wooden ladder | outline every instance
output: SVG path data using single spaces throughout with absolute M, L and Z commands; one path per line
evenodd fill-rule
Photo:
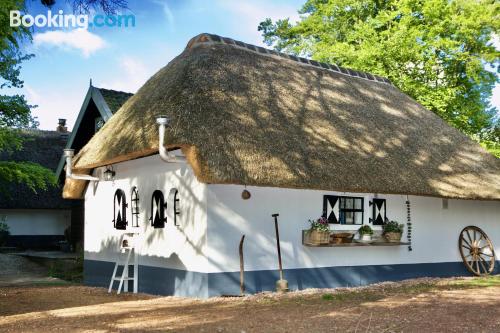
M 126 260 L 124 261 L 118 260 L 115 264 L 112 277 L 110 283 L 108 290 L 108 293 L 111 293 L 113 286 L 114 281 L 119 281 L 119 285 L 117 290 L 117 294 L 121 294 L 122 286 L 124 292 L 128 292 L 128 282 L 133 280 L 133 293 L 137 293 L 138 285 L 138 271 L 137 258 L 136 253 L 134 247 L 122 247 L 121 250 L 122 253 L 126 253 Z M 134 265 L 134 272 L 133 277 L 129 277 L 129 265 Z M 116 277 L 119 266 L 123 266 L 122 273 L 120 277 Z

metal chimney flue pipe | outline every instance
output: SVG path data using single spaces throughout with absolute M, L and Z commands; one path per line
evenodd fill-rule
M 170 119 L 166 116 L 161 115 L 156 118 L 156 122 L 159 126 L 159 153 L 160 157 L 164 162 L 171 163 L 175 163 L 186 162 L 185 157 L 177 156 L 170 153 L 164 146 L 165 132 L 166 127 L 170 124 Z
M 72 167 L 72 160 L 74 156 L 74 149 L 64 149 L 64 154 L 63 152 L 66 162 L 66 178 L 69 179 L 82 180 L 86 180 L 99 181 L 99 178 L 87 175 L 83 175 L 73 174 Z

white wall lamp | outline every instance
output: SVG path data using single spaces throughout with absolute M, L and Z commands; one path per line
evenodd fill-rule
M 113 168 L 112 166 L 107 166 L 105 171 L 103 173 L 105 182 L 106 181 L 113 181 L 115 177 L 116 173 Z
M 74 155 L 74 149 L 64 149 L 64 156 L 66 160 L 66 178 L 78 180 L 80 180 L 99 181 L 99 178 L 88 175 L 85 175 L 73 174 L 72 169 L 72 159 Z
M 168 163 L 181 163 L 186 161 L 185 156 L 176 156 L 172 154 L 165 148 L 164 144 L 165 132 L 165 128 L 169 125 L 170 119 L 166 116 L 157 116 L 156 121 L 159 126 L 159 154 L 162 160 Z

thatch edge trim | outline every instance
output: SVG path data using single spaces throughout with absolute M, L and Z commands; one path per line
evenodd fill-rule
M 153 155 L 158 154 L 158 148 L 151 148 L 153 149 L 144 150 L 129 154 L 120 155 L 112 159 L 107 160 L 103 162 L 84 166 L 85 167 L 74 168 L 72 172 L 79 174 L 90 175 L 93 169 L 123 162 Z M 208 183 L 209 176 L 203 171 L 207 168 L 203 168 L 199 162 L 198 151 L 194 146 L 186 145 L 164 145 L 169 151 L 180 149 L 185 156 L 199 182 Z M 69 179 L 66 178 L 62 195 L 66 199 L 82 199 L 86 187 L 89 182 L 90 181 Z
M 225 185 L 246 186 L 234 181 L 211 183 L 210 184 L 208 175 L 203 172 L 201 167 L 197 161 L 197 152 L 194 147 L 186 151 L 186 157 L 192 168 L 196 178 L 200 182 L 209 185 Z M 473 197 L 448 196 L 432 195 L 414 192 L 410 193 L 398 192 L 377 192 L 376 194 L 387 195 L 396 195 L 409 196 L 426 197 L 440 199 L 462 200 L 473 201 L 499 202 L 500 199 L 495 198 Z M 83 199 L 84 193 L 88 185 L 89 181 L 79 180 L 66 180 L 63 191 L 63 199 Z M 317 191 L 345 193 L 375 194 L 376 193 L 369 191 L 346 189 L 329 189 L 317 188 L 289 187 L 277 186 L 269 184 L 252 184 L 251 187 L 268 188 L 276 188 L 298 190 L 308 190 Z M 84 174 L 90 174 L 92 170 L 87 170 Z M 192 161 L 194 161 L 194 168 L 192 162 Z
M 212 177 L 208 172 L 208 168 L 201 163 L 198 150 L 195 146 L 189 145 L 165 145 L 168 150 L 180 149 L 186 158 L 187 162 L 192 169 L 195 176 L 200 183 L 211 184 Z M 89 175 L 96 168 L 124 162 L 131 160 L 158 154 L 158 148 L 145 150 L 137 153 L 122 155 L 104 162 L 91 165 L 84 169 L 75 169 L 78 173 Z M 63 191 L 63 198 L 68 199 L 82 199 L 84 193 L 89 181 L 66 179 Z M 432 195 L 424 193 L 414 192 L 409 193 L 396 191 L 392 192 L 387 192 L 381 191 L 376 194 L 393 195 L 404 195 L 445 199 L 487 201 L 500 201 L 498 198 L 469 197 L 438 195 Z M 371 194 L 375 192 L 356 189 L 343 188 L 339 189 L 313 188 L 305 187 L 278 186 L 271 184 L 264 183 L 254 184 L 248 186 L 303 190 L 307 190 L 333 192 Z M 239 181 L 221 181 L 213 184 L 216 185 L 229 185 L 246 186 Z
M 80 180 L 70 179 L 66 178 L 63 189 L 62 194 L 63 199 L 83 199 L 83 195 L 87 186 L 89 182 L 84 180 Z M 78 174 L 90 175 L 92 172 L 92 170 L 81 170 Z

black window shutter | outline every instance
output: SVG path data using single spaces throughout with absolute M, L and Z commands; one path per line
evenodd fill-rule
M 163 192 L 159 190 L 155 190 L 152 195 L 151 202 L 151 218 L 150 216 L 151 223 L 154 228 L 164 228 L 166 220 L 165 213 L 166 204 L 164 198 Z
M 121 230 L 125 230 L 127 226 L 126 214 L 127 206 L 125 192 L 120 189 L 116 189 L 114 196 L 114 217 L 113 222 L 115 228 Z
M 372 201 L 372 217 L 373 225 L 381 225 L 385 224 L 386 216 L 386 199 L 374 198 Z
M 338 196 L 326 195 L 324 195 L 323 202 L 323 216 L 327 218 L 329 223 L 339 223 L 339 215 L 338 217 L 339 209 L 339 204 L 340 204 Z

